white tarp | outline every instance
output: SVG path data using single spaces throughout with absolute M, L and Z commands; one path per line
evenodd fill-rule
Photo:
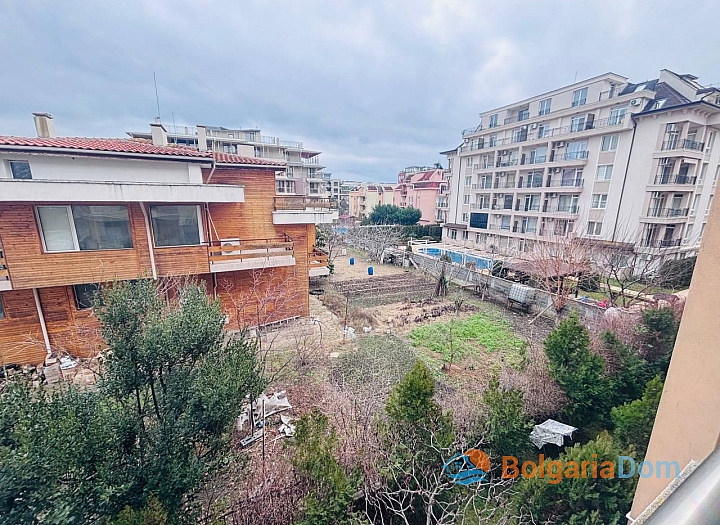
M 530 435 L 530 439 L 536 447 L 541 448 L 546 444 L 553 444 L 559 446 L 564 445 L 564 438 L 568 437 L 572 438 L 572 433 L 579 429 L 562 423 L 549 419 L 539 425 L 536 424 Z

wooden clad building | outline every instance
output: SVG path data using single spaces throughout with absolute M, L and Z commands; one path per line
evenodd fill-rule
M 260 325 L 309 314 L 308 275 L 328 273 L 314 250 L 316 222 L 331 222 L 338 214 L 320 199 L 275 197 L 275 173 L 286 169 L 283 162 L 167 146 L 163 141 L 163 127 L 153 127 L 153 142 L 115 139 L 56 138 L 50 115 L 36 115 L 40 138 L 0 137 L 0 364 L 41 363 L 50 350 L 64 350 L 79 356 L 91 356 L 104 348 L 89 302 L 98 285 L 116 280 L 186 276 L 205 282 L 209 295 L 218 298 L 227 315 L 229 328 Z

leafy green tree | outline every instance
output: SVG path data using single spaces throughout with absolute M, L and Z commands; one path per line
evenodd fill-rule
M 303 517 L 297 525 L 328 525 L 349 523 L 355 516 L 352 510 L 352 496 L 357 486 L 345 472 L 335 456 L 337 445 L 337 437 L 333 428 L 329 425 L 328 418 L 314 408 L 310 413 L 303 416 L 298 422 L 295 440 L 295 454 L 293 462 L 299 473 L 309 483 L 309 493 L 305 498 L 303 504 Z
M 529 435 L 532 425 L 523 411 L 523 393 L 516 389 L 505 390 L 501 389 L 497 375 L 493 375 L 483 396 L 483 400 L 488 409 L 488 415 L 485 428 L 486 432 L 485 437 L 490 441 L 491 451 L 493 456 L 510 455 L 522 457 L 530 444 Z
M 400 208 L 397 214 L 397 220 L 400 225 L 409 226 L 417 224 L 422 216 L 421 210 L 411 207 L 405 208 Z
M 664 378 L 667 371 L 679 327 L 679 323 L 672 308 L 664 307 L 662 308 L 647 308 L 642 311 L 642 323 L 639 329 L 642 341 L 641 354 L 651 365 L 652 374 L 659 374 Z
M 203 479 L 229 459 L 230 432 L 243 397 L 257 395 L 263 386 L 253 344 L 243 337 L 231 337 L 223 331 L 224 316 L 217 301 L 210 302 L 203 287 L 189 284 L 169 291 L 156 282 L 143 280 L 116 284 L 104 289 L 94 308 L 108 346 L 105 370 L 95 391 L 78 391 L 71 388 L 51 393 L 14 384 L 0 396 L 0 514 L 6 523 L 92 523 L 104 518 L 113 518 L 126 509 L 125 517 L 140 516 L 132 513 L 158 506 L 170 522 L 192 519 L 193 502 L 192 495 Z
M 640 460 L 645 456 L 664 385 L 658 376 L 647 383 L 641 398 L 614 408 L 611 412 L 612 420 L 615 426 L 614 437 L 622 447 L 626 448 L 633 445 Z
M 608 397 L 610 389 L 609 381 L 604 375 L 605 364 L 603 358 L 589 350 L 590 339 L 587 330 L 580 322 L 576 313 L 564 320 L 549 334 L 544 343 L 545 352 L 549 361 L 549 371 L 567 395 L 570 404 L 566 410 L 568 415 L 577 426 L 607 413 L 610 407 Z
M 648 363 L 639 356 L 635 348 L 622 342 L 613 332 L 608 331 L 601 334 L 601 341 L 611 363 L 613 370 L 609 376 L 610 404 L 616 406 L 637 399 L 642 393 L 644 386 L 651 377 Z
M 518 484 L 515 499 L 515 507 L 524 507 L 529 509 L 538 523 L 549 521 L 560 524 L 585 525 L 618 525 L 625 522 L 624 517 L 629 510 L 634 490 L 634 480 L 630 478 L 617 478 L 617 472 L 613 470 L 614 477 L 603 477 L 603 462 L 610 461 L 617 467 L 618 457 L 623 454 L 607 433 L 603 433 L 594 440 L 582 445 L 567 447 L 557 460 L 545 459 L 543 469 L 544 477 L 523 478 Z M 572 471 L 568 470 L 569 462 L 574 462 L 580 467 L 577 471 L 578 477 L 572 477 Z M 582 463 L 587 462 L 586 477 L 582 477 Z M 592 462 L 597 464 L 597 476 L 592 476 Z M 559 467 L 557 461 L 561 462 L 563 468 Z M 558 472 L 563 476 L 558 478 Z

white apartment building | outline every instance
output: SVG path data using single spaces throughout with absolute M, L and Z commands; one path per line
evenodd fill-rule
M 535 242 L 578 236 L 613 242 L 632 242 L 637 250 L 662 250 L 677 258 L 696 253 L 700 243 L 719 174 L 720 148 L 715 141 L 720 125 L 720 90 L 700 85 L 695 77 L 662 70 L 657 79 L 631 84 L 625 77 L 608 73 L 480 114 L 480 125 L 463 131 L 461 146 L 442 153 L 448 156 L 450 178 L 447 199 L 447 218 L 442 235 L 446 242 L 510 256 L 532 251 Z
M 276 174 L 276 190 L 279 195 L 301 195 L 317 197 L 329 197 L 320 159 L 321 152 L 307 149 L 302 142 L 282 140 L 276 137 L 262 135 L 260 129 L 244 128 L 233 129 L 224 127 L 199 125 L 193 126 L 163 125 L 167 131 L 167 143 L 204 150 L 242 155 L 241 156 L 283 161 L 287 161 L 287 171 Z M 126 132 L 131 138 L 151 139 L 151 132 L 132 132 Z

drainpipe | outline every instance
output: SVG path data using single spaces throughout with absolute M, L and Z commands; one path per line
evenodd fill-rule
M 623 199 L 625 192 L 625 188 L 629 170 L 630 162 L 632 154 L 636 130 L 636 121 L 634 116 L 631 112 L 630 116 L 632 121 L 633 129 L 628 157 L 622 185 L 620 198 L 614 223 L 613 231 L 611 239 L 611 242 L 615 242 L 616 235 L 618 226 L 618 222 Z
M 144 203 L 140 202 L 141 209 L 143 214 L 148 242 L 150 261 L 151 263 L 152 277 L 155 281 L 158 278 L 154 252 L 153 241 L 149 218 Z
M 40 300 L 37 288 L 33 288 L 33 295 L 35 302 L 41 328 L 47 353 L 49 356 L 51 353 L 51 347 L 48 333 Z
M 215 160 L 213 160 L 212 165 L 212 167 L 207 179 L 208 180 L 204 183 L 209 184 L 214 173 L 216 169 L 217 164 L 216 164 Z

